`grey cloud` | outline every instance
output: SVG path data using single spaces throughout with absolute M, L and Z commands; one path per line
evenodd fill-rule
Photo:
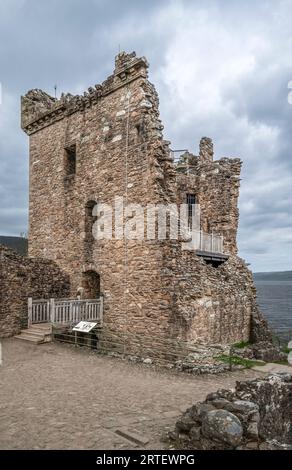
M 113 59 L 119 47 L 148 57 L 151 66 L 150 79 L 156 84 L 160 97 L 161 116 L 165 124 L 165 137 L 171 140 L 173 147 L 197 151 L 199 140 L 203 134 L 214 138 L 216 156 L 238 156 L 243 159 L 242 190 L 240 201 L 241 215 L 239 237 L 240 252 L 256 270 L 291 269 L 292 253 L 288 234 L 291 229 L 292 184 L 292 134 L 291 130 L 292 106 L 287 103 L 287 82 L 292 79 L 292 66 L 289 61 L 288 50 L 292 29 L 289 23 L 292 1 L 279 1 L 276 8 L 273 0 L 234 1 L 228 0 L 186 1 L 136 1 L 74 0 L 42 2 L 38 0 L 2 0 L 0 6 L 0 80 L 3 86 L 3 103 L 0 107 L 0 234 L 18 234 L 27 230 L 28 164 L 27 138 L 19 128 L 19 97 L 29 89 L 37 87 L 53 93 L 54 84 L 58 84 L 58 94 L 62 91 L 80 92 L 87 87 L 104 80 L 113 68 Z M 210 104 L 203 85 L 210 73 L 215 77 L 230 65 L 229 57 L 237 58 L 234 44 L 238 39 L 238 55 L 247 61 L 246 71 L 238 74 L 233 68 L 234 80 L 223 80 L 218 86 L 221 102 L 211 107 L 209 113 L 204 113 L 204 103 Z M 187 63 L 176 63 L 176 43 L 180 46 L 179 55 L 190 49 Z M 199 76 L 196 67 L 192 69 L 189 62 L 193 60 L 192 50 L 204 65 Z M 176 88 L 176 83 L 189 74 L 188 86 Z M 205 53 L 204 44 L 211 39 L 210 46 L 217 49 Z M 188 100 L 193 93 L 202 103 Z M 249 72 L 248 61 L 253 60 L 253 72 Z M 209 62 L 218 57 L 218 68 Z M 187 37 L 185 43 L 179 44 L 181 36 Z M 245 57 L 244 50 L 246 43 L 250 44 Z M 279 229 L 283 234 L 279 243 Z M 271 238 L 265 237 L 268 230 Z

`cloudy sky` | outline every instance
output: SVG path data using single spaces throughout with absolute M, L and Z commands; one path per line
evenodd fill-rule
M 54 95 L 55 82 L 59 92 L 81 93 L 90 86 L 101 82 L 112 72 L 114 57 L 119 49 L 147 56 L 150 63 L 150 78 L 159 92 L 161 115 L 165 125 L 165 137 L 172 142 L 172 148 L 188 148 L 196 153 L 201 136 L 210 136 L 214 139 L 216 157 L 237 156 L 244 160 L 240 201 L 241 217 L 239 235 L 240 254 L 258 271 L 281 270 L 292 269 L 292 106 L 288 102 L 288 82 L 292 80 L 292 0 L 207 0 L 201 1 L 123 0 L 0 0 L 0 81 L 2 85 L 2 102 L 0 106 L 0 235 L 17 235 L 27 231 L 28 157 L 28 139 L 20 129 L 19 96 L 32 88 L 41 88 Z

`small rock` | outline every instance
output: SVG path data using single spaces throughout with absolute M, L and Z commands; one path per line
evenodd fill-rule
M 212 404 L 213 406 L 218 409 L 225 409 L 230 403 L 229 401 L 223 398 L 219 398 L 214 400 L 213 399 Z
M 246 443 L 245 448 L 245 449 L 252 450 L 257 450 L 259 445 L 257 441 L 253 441 Z
M 252 422 L 257 423 L 257 425 L 260 421 L 260 415 L 259 411 L 256 411 L 249 414 L 249 421 Z
M 128 356 L 128 360 L 132 362 L 140 362 L 140 358 L 137 356 Z
M 201 428 L 198 426 L 194 426 L 190 429 L 189 436 L 191 440 L 196 441 L 200 440 L 201 432 Z
M 147 358 L 143 360 L 143 363 L 146 364 L 152 364 L 152 359 L 148 358 Z
M 218 394 L 219 393 L 214 392 L 212 393 L 211 393 L 206 396 L 206 400 L 207 402 L 215 400 L 219 398 L 220 398 Z
M 217 392 L 217 396 L 221 398 L 223 398 L 227 400 L 231 400 L 233 397 L 233 395 L 232 390 L 224 389 L 219 389 Z
M 178 432 L 174 431 L 170 431 L 169 433 L 168 431 L 168 435 L 167 433 L 168 438 L 174 441 L 178 439 Z
M 263 442 L 259 445 L 259 449 L 262 450 L 275 450 L 275 446 L 271 443 L 266 441 L 264 442 Z
M 176 430 L 180 432 L 189 432 L 191 428 L 195 425 L 195 422 L 189 415 L 185 414 L 176 422 Z
M 257 439 L 258 437 L 258 426 L 256 422 L 250 422 L 247 428 L 246 433 L 247 437 L 253 439 Z
M 231 412 L 237 412 L 247 414 L 253 411 L 258 411 L 258 405 L 250 401 L 244 400 L 237 400 L 235 401 L 230 403 L 226 405 L 225 409 Z
M 292 382 L 292 374 L 287 372 L 282 372 L 278 373 L 278 374 L 283 382 L 287 383 Z
M 214 410 L 214 408 L 211 404 L 207 403 L 201 403 L 199 402 L 193 406 L 189 409 L 189 414 L 191 418 L 195 421 L 202 421 L 202 419 L 207 412 Z
M 243 433 L 243 429 L 239 419 L 234 415 L 228 411 L 224 410 L 213 410 L 206 413 L 203 419 L 202 426 L 202 432 L 204 436 L 209 438 L 218 440 L 227 444 L 234 448 L 240 444 L 242 437 Z

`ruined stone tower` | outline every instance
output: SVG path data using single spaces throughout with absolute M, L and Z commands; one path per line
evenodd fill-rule
M 248 339 L 250 335 L 251 317 L 256 308 L 252 277 L 244 262 L 237 255 L 238 196 L 241 163 L 239 159 L 223 159 L 214 161 L 212 140 L 207 138 L 201 139 L 199 156 L 185 152 L 176 163 L 168 143 L 163 138 L 163 127 L 159 118 L 158 97 L 154 87 L 147 79 L 148 64 L 145 58 L 138 58 L 135 53 L 129 54 L 121 53 L 116 58 L 114 73 L 101 84 L 89 89 L 83 96 L 64 95 L 57 100 L 40 90 L 32 90 L 22 97 L 22 128 L 29 135 L 30 147 L 29 256 L 53 259 L 70 277 L 72 297 L 79 291 L 87 298 L 103 293 L 104 297 L 104 327 L 119 332 L 132 332 L 151 337 L 162 337 L 209 343 L 229 343 Z M 95 220 L 92 209 L 99 202 L 112 205 L 116 197 L 123 197 L 127 204 L 172 204 L 190 201 L 199 203 L 201 208 L 201 232 L 223 238 L 224 249 L 183 251 L 181 240 L 160 239 L 128 240 L 122 236 L 107 240 L 96 240 L 92 235 L 92 227 Z

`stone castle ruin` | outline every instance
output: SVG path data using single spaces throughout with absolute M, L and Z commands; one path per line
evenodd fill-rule
M 103 331 L 113 331 L 117 334 L 133 333 L 153 339 L 164 338 L 188 342 L 210 344 L 229 344 L 242 341 L 270 339 L 270 335 L 256 303 L 256 293 L 251 274 L 246 263 L 237 255 L 238 204 L 241 164 L 239 158 L 214 160 L 212 139 L 202 137 L 198 156 L 185 151 L 177 160 L 177 154 L 163 137 L 163 126 L 159 117 L 159 102 L 156 90 L 147 78 L 148 64 L 146 58 L 122 52 L 116 57 L 114 72 L 100 85 L 88 89 L 83 96 L 62 95 L 59 100 L 38 89 L 29 91 L 21 100 L 21 127 L 29 137 L 30 155 L 29 232 L 29 257 L 51 260 L 70 280 L 70 296 L 75 297 L 78 293 L 89 299 L 103 295 L 104 316 Z M 93 208 L 100 202 L 111 205 L 117 196 L 123 197 L 127 204 L 188 204 L 191 213 L 194 202 L 201 207 L 200 236 L 207 242 L 195 250 L 183 250 L 181 239 L 157 239 L 129 240 L 122 236 L 111 239 L 97 240 L 91 235 L 95 219 Z M 213 240 L 222 241 L 214 245 Z

